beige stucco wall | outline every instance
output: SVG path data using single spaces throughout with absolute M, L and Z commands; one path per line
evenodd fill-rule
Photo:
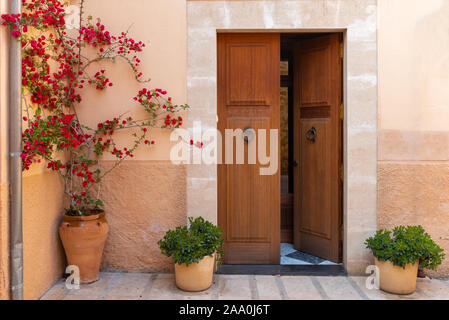
M 390 227 L 400 224 L 421 224 L 444 249 L 449 254 L 449 54 L 449 0 L 380 0 L 379 5 L 378 39 L 379 47 L 379 168 L 378 185 L 379 227 Z M 449 259 L 439 269 L 439 275 L 449 276 Z
M 133 160 L 126 161 L 105 179 L 101 190 L 110 227 L 110 231 L 105 247 L 102 266 L 104 270 L 150 271 L 171 271 L 172 265 L 168 259 L 160 253 L 157 242 L 168 229 L 186 223 L 186 169 L 182 166 L 173 165 L 169 160 L 170 143 L 169 138 L 169 131 L 153 131 L 152 137 L 156 142 L 154 147 L 141 146 L 137 151 Z M 167 90 L 175 103 L 184 104 L 186 99 L 186 0 L 133 0 L 129 1 L 117 0 L 87 0 L 85 7 L 86 15 L 98 16 L 110 31 L 116 34 L 131 27 L 128 35 L 136 40 L 143 40 L 147 46 L 140 55 L 142 72 L 152 80 L 149 84 L 139 84 L 135 82 L 128 65 L 119 61 L 115 63 L 105 63 L 97 67 L 106 69 L 109 77 L 114 84 L 113 88 L 100 93 L 93 89 L 87 91 L 80 109 L 80 118 L 91 126 L 128 111 L 136 118 L 142 117 L 141 108 L 132 99 L 140 88 L 162 88 Z M 120 133 L 117 141 L 124 146 L 135 140 L 128 134 Z M 111 165 L 110 157 L 106 156 L 102 165 L 105 169 Z
M 118 34 L 129 29 L 129 36 L 136 40 L 145 42 L 146 46 L 139 56 L 142 62 L 139 68 L 144 74 L 143 78 L 151 77 L 151 82 L 146 84 L 140 84 L 136 82 L 128 64 L 119 59 L 115 63 L 107 62 L 93 65 L 90 69 L 94 73 L 103 68 L 113 83 L 113 87 L 101 92 L 92 88 L 87 88 L 83 93 L 83 102 L 79 108 L 81 121 L 94 127 L 98 122 L 112 118 L 126 112 L 138 119 L 145 116 L 141 106 L 132 99 L 142 87 L 162 88 L 168 91 L 175 103 L 186 103 L 186 4 L 184 0 L 174 0 L 170 1 L 158 0 L 132 0 L 128 1 L 118 0 L 85 0 L 85 14 L 101 18 L 102 22 L 111 33 Z M 152 136 L 156 143 L 151 149 L 142 147 L 136 151 L 134 160 L 168 160 L 170 147 L 169 142 L 169 134 L 165 131 L 154 131 Z M 134 140 L 128 133 L 117 133 L 117 141 L 123 145 Z M 105 159 L 113 159 L 112 154 Z
M 171 164 L 167 161 L 154 161 L 138 160 L 126 162 L 114 171 L 105 179 L 103 191 L 104 195 L 105 207 L 110 228 L 109 236 L 105 246 L 104 257 L 102 266 L 103 270 L 114 271 L 126 270 L 132 272 L 172 271 L 173 265 L 170 259 L 162 255 L 156 243 L 161 238 L 167 230 L 186 223 L 186 194 L 185 167 Z M 112 163 L 108 161 L 102 164 L 106 168 L 110 167 Z

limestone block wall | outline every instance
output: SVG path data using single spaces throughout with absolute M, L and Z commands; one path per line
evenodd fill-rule
M 189 126 L 195 121 L 201 121 L 203 128 L 216 128 L 217 104 L 217 84 L 216 79 L 217 65 L 216 36 L 217 32 L 282 32 L 340 31 L 345 33 L 344 92 L 345 107 L 344 124 L 344 264 L 349 273 L 356 274 L 363 273 L 366 266 L 372 262 L 372 257 L 364 247 L 363 241 L 376 230 L 377 226 L 377 1 L 365 0 L 336 0 L 326 1 L 304 0 L 269 1 L 198 1 L 192 0 L 187 2 L 187 92 L 188 102 L 192 107 L 189 116 Z M 217 175 L 216 166 L 205 165 L 187 167 L 187 211 L 189 215 L 202 215 L 213 221 L 217 221 Z M 201 196 L 207 192 L 207 199 Z

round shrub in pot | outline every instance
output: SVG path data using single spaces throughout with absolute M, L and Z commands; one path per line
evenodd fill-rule
M 189 227 L 186 226 L 178 227 L 174 230 L 168 230 L 165 235 L 158 243 L 162 253 L 167 256 L 172 258 L 175 264 L 175 277 L 177 287 L 185 291 L 202 291 L 208 289 L 212 283 L 214 269 L 216 259 L 220 264 L 223 254 L 222 247 L 224 242 L 221 229 L 201 217 L 195 218 L 189 217 Z
M 377 231 L 373 237 L 368 238 L 365 242 L 366 247 L 371 250 L 375 258 L 376 265 L 379 269 L 379 279 L 380 289 L 391 293 L 400 294 L 410 294 L 414 292 L 416 288 L 416 284 L 418 267 L 435 270 L 442 262 L 445 256 L 442 248 L 437 245 L 425 231 L 422 226 L 397 226 L 392 231 L 383 229 Z

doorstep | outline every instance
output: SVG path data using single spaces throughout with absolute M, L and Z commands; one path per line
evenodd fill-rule
M 251 275 L 285 275 L 308 276 L 346 276 L 347 274 L 342 265 L 222 265 L 218 270 L 217 274 L 242 275 L 246 274 Z

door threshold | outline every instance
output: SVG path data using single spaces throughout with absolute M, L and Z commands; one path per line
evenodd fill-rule
M 220 266 L 217 272 L 218 274 L 237 275 L 283 275 L 306 276 L 345 276 L 347 275 L 346 271 L 342 265 L 231 265 L 228 264 Z

